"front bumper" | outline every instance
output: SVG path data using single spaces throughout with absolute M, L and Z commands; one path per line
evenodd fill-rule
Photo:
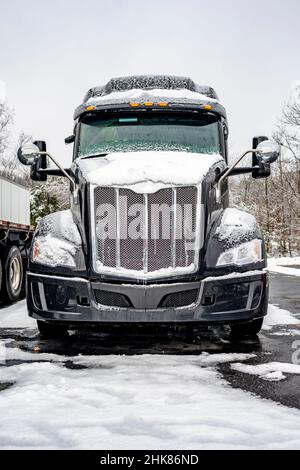
M 27 273 L 27 301 L 29 315 L 38 320 L 58 322 L 64 322 L 70 324 L 116 324 L 133 323 L 137 324 L 170 323 L 227 323 L 247 321 L 264 316 L 267 312 L 268 294 L 268 274 L 264 271 L 250 271 L 245 273 L 235 273 L 228 276 L 209 277 L 197 282 L 176 283 L 148 285 L 112 284 L 91 281 L 81 278 L 73 278 L 53 276 L 31 273 Z

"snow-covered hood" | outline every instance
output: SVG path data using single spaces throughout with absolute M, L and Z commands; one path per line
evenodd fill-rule
M 174 151 L 145 151 L 141 152 L 123 153 L 119 152 L 110 154 L 106 157 L 78 158 L 75 163 L 80 169 L 83 177 L 88 183 L 100 186 L 109 186 L 130 187 L 138 192 L 150 192 L 155 191 L 165 186 L 180 185 L 197 185 L 212 171 L 218 166 L 222 170 L 225 166 L 225 162 L 223 158 L 220 154 L 202 154 Z

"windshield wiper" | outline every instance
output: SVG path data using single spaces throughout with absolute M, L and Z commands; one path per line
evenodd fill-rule
M 89 155 L 81 157 L 81 159 L 87 159 L 100 157 L 104 157 L 108 155 L 108 153 L 101 153 L 97 154 Z

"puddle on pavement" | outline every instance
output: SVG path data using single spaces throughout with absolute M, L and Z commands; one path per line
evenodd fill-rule
M 241 353 L 258 352 L 262 350 L 262 346 L 259 337 L 247 338 L 239 341 L 229 336 L 229 329 L 223 328 L 218 329 L 200 331 L 196 337 L 182 337 L 177 334 L 156 336 L 144 334 L 125 335 L 119 334 L 106 334 L 83 332 L 71 334 L 69 337 L 52 340 L 44 340 L 39 338 L 39 335 L 32 330 L 26 330 L 30 333 L 27 338 L 22 335 L 10 335 L 11 341 L 7 345 L 7 347 L 19 348 L 24 351 L 37 354 L 37 362 L 39 353 L 50 353 L 69 357 L 81 355 L 114 355 L 165 354 L 189 355 L 194 354 L 201 354 L 202 352 L 215 353 L 228 353 L 237 352 Z
M 13 386 L 15 384 L 12 382 L 5 382 L 1 383 L 0 381 L 0 392 L 1 392 Z

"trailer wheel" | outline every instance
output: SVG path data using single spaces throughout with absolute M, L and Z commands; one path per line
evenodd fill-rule
M 262 327 L 263 322 L 263 318 L 260 318 L 253 320 L 250 322 L 238 324 L 234 324 L 230 325 L 232 337 L 233 336 L 237 338 L 247 336 L 253 336 L 257 335 L 260 331 Z
M 13 302 L 17 301 L 20 295 L 23 283 L 23 278 L 24 274 L 23 265 L 21 254 L 19 249 L 15 245 L 7 250 L 4 254 L 2 261 L 2 279 L 1 294 L 3 300 Z
M 68 336 L 68 332 L 66 327 L 65 326 L 55 325 L 42 321 L 37 320 L 37 324 L 40 335 L 42 339 L 55 339 L 64 337 Z
M 1 252 L 0 254 L 0 301 L 2 301 L 2 269 L 1 256 Z

